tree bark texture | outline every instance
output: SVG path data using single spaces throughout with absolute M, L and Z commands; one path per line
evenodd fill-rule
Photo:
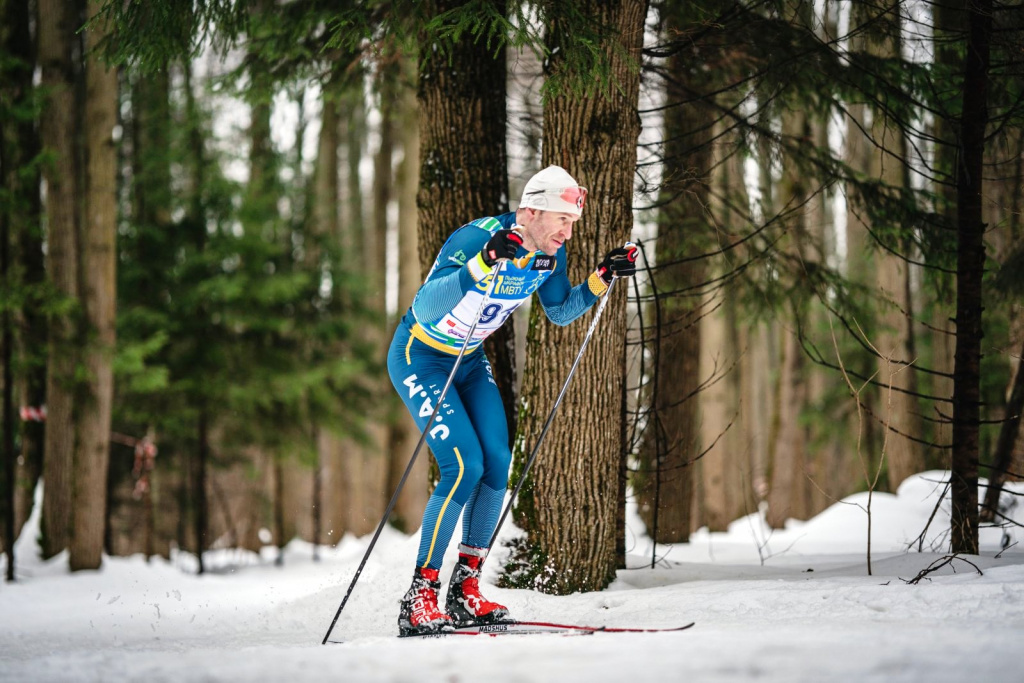
M 72 512 L 72 477 L 75 442 L 74 422 L 75 396 L 74 375 L 77 366 L 75 308 L 79 296 L 77 199 L 78 195 L 75 138 L 77 128 L 75 88 L 76 74 L 72 57 L 73 34 L 77 26 L 74 5 L 60 0 L 38 0 L 39 65 L 41 69 L 41 87 L 51 94 L 41 114 L 40 131 L 42 144 L 53 156 L 50 164 L 45 164 L 47 236 L 47 273 L 55 291 L 66 299 L 65 313 L 53 316 L 50 322 L 48 345 L 47 413 L 44 460 L 44 494 L 42 518 L 42 555 L 47 559 L 67 547 L 71 534 Z
M 96 20 L 86 29 L 86 99 L 85 104 L 86 174 L 86 197 L 82 244 L 81 293 L 88 339 L 83 358 L 88 379 L 82 393 L 76 423 L 78 435 L 75 452 L 74 513 L 69 562 L 72 570 L 100 568 L 103 549 L 113 392 L 112 362 L 115 351 L 116 327 L 117 152 L 113 135 L 118 111 L 118 71 L 103 63 L 98 46 L 105 35 L 105 22 Z M 103 8 L 102 0 L 90 0 L 88 13 L 94 17 Z
M 420 114 L 419 247 L 420 266 L 425 275 L 444 242 L 454 230 L 476 218 L 499 215 L 509 210 L 506 142 L 506 50 L 504 46 L 496 48 L 485 41 L 465 38 L 444 54 L 429 43 L 421 46 L 418 91 Z M 510 437 L 515 433 L 514 333 L 513 321 L 509 320 L 485 342 L 485 350 L 492 364 L 493 375 L 504 402 Z M 452 0 L 439 0 L 430 4 L 431 13 L 435 15 L 463 4 Z M 496 11 L 505 12 L 506 2 L 495 3 Z
M 530 476 L 533 484 L 521 493 L 518 515 L 529 532 L 529 543 L 543 557 L 544 571 L 538 578 L 542 590 L 558 594 L 603 589 L 614 578 L 618 505 L 620 462 L 625 456 L 622 440 L 626 283 L 616 288 L 543 445 Z M 631 201 L 640 121 L 637 112 L 639 73 L 626 62 L 626 58 L 639 61 L 647 4 L 641 0 L 609 3 L 587 2 L 580 9 L 612 32 L 600 49 L 610 58 L 614 86 L 609 93 L 578 97 L 567 94 L 554 95 L 545 105 L 543 165 L 559 164 L 590 190 L 590 200 L 567 245 L 568 275 L 573 284 L 584 281 L 605 252 L 626 242 L 632 229 Z M 527 357 L 519 406 L 520 425 L 514 457 L 518 466 L 532 447 L 581 345 L 593 313 L 589 313 L 568 327 L 557 327 L 543 320 L 540 306 L 532 308 Z M 572 26 L 549 25 L 549 43 L 554 49 L 572 32 Z
M 988 109 L 988 74 L 992 28 L 993 0 L 975 0 L 968 8 L 969 30 L 965 60 L 962 115 L 960 123 L 960 155 L 957 171 L 957 264 L 956 347 L 954 359 L 953 444 L 951 470 L 951 550 L 955 553 L 978 554 L 978 477 L 980 398 L 980 376 L 983 298 L 982 285 L 985 257 L 982 193 L 983 185 L 982 177 Z
M 420 230 L 419 251 L 421 268 L 426 274 L 444 242 L 455 229 L 478 217 L 498 215 L 508 210 L 508 185 L 505 143 L 506 125 L 506 69 L 504 47 L 497 51 L 481 43 L 466 39 L 452 46 L 449 55 L 433 49 L 433 45 L 423 45 L 420 56 L 421 66 L 418 86 L 420 141 L 420 180 L 418 198 Z M 437 15 L 461 4 L 450 0 L 440 0 L 431 5 Z

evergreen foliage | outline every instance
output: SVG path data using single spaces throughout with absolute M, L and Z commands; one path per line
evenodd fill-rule
M 672 236 L 674 246 L 642 245 L 652 261 L 632 300 L 642 319 L 629 343 L 641 347 L 629 446 L 636 490 L 648 487 L 668 444 L 658 443 L 651 350 L 728 308 L 736 332 L 766 330 L 769 385 L 762 400 L 779 401 L 780 340 L 795 334 L 804 353 L 806 382 L 824 385 L 800 407 L 799 424 L 811 452 L 842 451 L 856 472 L 834 496 L 875 485 L 888 424 L 882 399 L 891 380 L 878 366 L 889 352 L 875 342 L 907 320 L 914 342 L 890 360 L 915 380 L 894 390 L 915 400 L 921 427 L 903 436 L 925 449 L 927 467 L 949 467 L 954 338 L 959 242 L 957 219 L 968 32 L 963 3 L 848 3 L 841 34 L 838 3 L 789 0 L 654 1 L 641 65 L 620 50 L 613 31 L 577 2 L 276 1 L 172 0 L 165 2 L 108 2 L 101 18 L 114 20 L 105 55 L 122 70 L 121 190 L 118 253 L 118 320 L 113 431 L 133 437 L 155 434 L 171 483 L 155 504 L 169 518 L 198 512 L 191 469 L 203 438 L 196 425 L 208 423 L 215 468 L 242 463 L 255 480 L 258 459 L 318 468 L 317 432 L 324 429 L 358 442 L 382 375 L 378 330 L 387 323 L 362 278 L 364 214 L 358 175 L 366 123 L 353 122 L 368 108 L 390 106 L 394 92 L 377 86 L 401 58 L 416 53 L 457 70 L 458 45 L 529 51 L 542 68 L 541 97 L 581 108 L 622 95 L 611 64 L 620 59 L 659 98 L 635 111 L 652 130 L 671 117 L 700 123 L 644 143 L 636 184 L 656 201 L 643 209 L 660 237 Z M 1020 340 L 1022 164 L 1024 117 L 1024 11 L 1017 2 L 998 1 L 993 3 L 984 152 L 986 263 L 982 281 L 978 464 L 991 466 Z M 33 142 L 52 91 L 31 84 L 37 45 L 16 45 L 0 26 L 0 220 L 11 255 L 0 292 L 0 310 L 11 319 L 10 369 L 19 400 L 42 403 L 46 321 L 73 322 L 67 357 L 88 344 L 78 301 L 43 282 L 44 224 L 39 215 L 40 174 L 55 158 Z M 320 98 L 349 114 L 348 180 L 338 234 L 326 234 L 314 223 L 312 164 L 303 155 L 303 130 L 318 115 L 301 108 Z M 532 545 L 517 544 L 520 565 L 505 578 L 508 585 L 543 586 L 550 559 Z M 271 137 L 270 120 L 284 99 L 301 103 L 297 140 L 287 157 Z M 903 310 L 880 290 L 876 268 L 891 256 L 903 263 L 911 305 Z M 863 228 L 866 243 L 841 252 L 835 218 L 813 212 L 838 205 Z M 667 411 L 741 372 L 738 361 L 724 364 L 661 407 Z M 229 142 L 214 128 L 215 108 L 228 99 L 241 107 Z M 688 444 L 687 468 L 727 450 L 713 438 Z M 516 512 L 524 529 L 536 524 L 534 483 L 525 483 Z M 42 459 L 37 426 L 20 424 L 15 444 Z M 754 480 L 776 467 L 768 453 L 745 486 L 744 505 L 756 501 Z M 612 139 L 628 125 L 619 120 L 579 135 Z M 444 189 L 455 169 L 434 168 L 427 180 Z M 129 480 L 123 461 L 112 470 L 112 488 Z M 899 167 L 898 182 L 866 160 Z M 196 68 L 214 62 L 230 65 L 211 75 Z M 177 530 L 182 548 L 202 543 Z M 28 11 L 26 2 L 3 5 L 6 12 Z M 83 366 L 74 367 L 73 382 L 87 380 Z

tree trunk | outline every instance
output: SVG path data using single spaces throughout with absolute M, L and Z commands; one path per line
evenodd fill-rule
M 506 145 L 506 48 L 488 45 L 486 41 L 463 40 L 452 46 L 449 54 L 442 54 L 427 43 L 420 49 L 421 68 L 418 89 L 420 108 L 419 255 L 422 272 L 427 273 L 444 242 L 454 230 L 476 218 L 501 214 L 508 210 L 508 183 Z M 485 350 L 491 362 L 494 378 L 503 399 L 511 439 L 515 432 L 514 343 L 513 321 L 509 320 L 485 342 Z M 436 0 L 430 4 L 431 17 L 462 4 L 453 0 Z M 505 13 L 506 2 L 494 2 L 494 11 Z
M 197 572 L 200 576 L 205 573 L 203 554 L 207 545 L 208 517 L 208 500 L 206 483 L 207 465 L 209 458 L 209 434 L 208 413 L 205 407 L 200 407 L 197 425 L 197 446 L 194 457 L 193 480 L 194 529 L 196 549 L 197 567 Z
M 920 438 L 923 431 L 917 399 L 909 393 L 917 390 L 915 370 L 909 364 L 915 360 L 912 321 L 913 307 L 909 292 L 910 265 L 907 260 L 905 241 L 888 238 L 887 248 L 879 249 L 874 257 L 876 268 L 876 285 L 883 307 L 879 317 L 879 329 L 872 342 L 883 357 L 879 359 L 877 381 L 884 385 L 877 394 L 876 415 L 889 429 L 883 432 L 885 458 L 889 489 L 894 492 L 905 478 L 924 469 L 924 454 L 919 444 L 904 435 Z M 881 106 L 873 110 L 871 136 L 878 148 L 871 155 L 870 176 L 882 182 L 887 195 L 897 196 L 904 187 L 905 164 L 901 159 L 904 147 L 901 127 Z M 885 7 L 886 15 L 871 18 L 885 27 L 880 34 L 868 33 L 867 50 L 871 55 L 883 59 L 898 59 L 900 55 L 900 32 L 897 2 L 888 2 Z
M 982 178 L 986 127 L 988 120 L 988 72 L 992 25 L 993 0 L 976 0 L 968 9 L 969 25 L 963 89 L 963 103 L 959 135 L 961 152 L 957 170 L 957 201 L 958 205 L 957 252 L 956 347 L 954 364 L 952 483 L 951 552 L 978 554 L 978 477 L 980 398 L 980 375 L 983 298 L 982 282 L 985 262 L 984 227 L 982 220 Z
M 339 124 L 347 133 L 345 141 L 347 175 L 344 180 L 346 194 L 342 202 L 347 210 L 343 220 L 339 220 L 337 238 L 344 253 L 363 254 L 364 220 L 364 207 L 361 183 L 360 170 L 367 135 L 364 97 L 361 86 L 346 90 L 342 98 Z M 331 508 L 331 517 L 337 520 L 330 533 L 338 540 L 347 532 L 361 534 L 372 528 L 372 522 L 366 522 L 359 514 L 364 493 L 361 489 L 362 475 L 359 468 L 362 458 L 351 455 L 360 449 L 354 440 L 325 431 L 322 435 L 324 451 L 329 454 L 328 465 L 336 481 L 331 487 L 335 504 Z
M 172 194 L 170 136 L 172 124 L 170 106 L 170 77 L 168 65 L 164 62 L 144 74 L 133 72 L 122 78 L 123 85 L 130 93 L 131 112 L 123 121 L 131 168 L 131 232 L 118 239 L 117 254 L 135 266 L 118 274 L 119 304 L 129 311 L 138 304 L 150 306 L 168 293 L 167 277 L 177 255 L 167 248 L 165 240 L 171 229 L 171 208 Z M 155 468 L 147 474 L 149 486 L 141 495 L 141 501 L 134 495 L 135 483 L 130 475 L 132 462 L 118 462 L 126 453 L 114 448 L 108 470 L 107 513 L 105 550 L 109 555 L 129 555 L 142 551 L 148 559 L 155 554 L 168 558 L 173 535 L 166 532 L 186 510 L 177 507 L 175 496 L 169 494 L 170 486 L 178 486 L 178 474 L 165 467 Z M 156 332 L 156 324 L 136 331 L 143 336 Z M 144 429 L 155 444 L 155 426 L 147 425 Z M 160 462 L 171 465 L 169 453 L 161 453 Z
M 279 457 L 273 457 L 273 464 L 273 513 L 274 539 L 277 550 L 275 566 L 284 566 L 284 548 L 287 542 L 285 528 L 285 479 L 284 468 Z
M 320 132 L 309 209 L 311 234 L 314 244 L 324 241 L 338 241 L 340 236 L 339 175 L 339 91 L 333 78 L 323 85 Z M 340 475 L 339 450 L 339 439 L 328 427 L 314 423 L 313 434 L 316 456 L 314 471 L 314 545 L 324 542 L 320 532 L 323 527 L 327 530 L 327 543 L 340 539 L 343 523 L 337 511 L 339 507 L 338 492 Z M 311 267 L 320 260 L 321 253 L 310 245 L 305 252 Z M 335 536 L 336 528 L 340 533 Z
M 625 454 L 621 427 L 624 384 L 625 302 L 626 284 L 611 292 L 612 299 L 571 384 L 531 474 L 532 486 L 521 493 L 517 514 L 529 533 L 529 544 L 543 559 L 544 573 L 537 577 L 541 590 L 558 594 L 604 589 L 615 576 L 618 507 L 625 502 L 619 499 L 619 470 Z M 630 68 L 625 59 L 639 60 L 647 6 L 642 0 L 610 3 L 584 2 L 579 9 L 613 32 L 599 48 L 610 58 L 613 86 L 608 93 L 581 97 L 555 94 L 545 105 L 543 165 L 559 164 L 590 190 L 592 199 L 567 246 L 569 280 L 582 283 L 606 251 L 628 240 L 632 226 L 631 202 L 640 121 L 638 115 L 639 72 Z M 514 457 L 518 467 L 535 440 L 583 340 L 593 312 L 564 329 L 544 322 L 538 305 L 531 312 L 527 359 L 521 391 L 519 433 Z M 573 28 L 554 22 L 549 27 L 549 44 L 554 50 L 566 40 Z M 557 50 L 548 63 L 553 70 L 561 64 Z
M 727 284 L 720 288 L 712 288 L 704 297 L 699 323 L 701 336 L 700 368 L 693 382 L 708 382 L 699 395 L 700 417 L 700 439 L 696 455 L 704 453 L 698 464 L 702 495 L 697 505 L 701 518 L 691 523 L 691 529 L 705 525 L 711 530 L 724 531 L 733 520 L 751 511 L 751 444 L 744 427 L 745 422 L 755 420 L 755 415 L 765 403 L 761 398 L 749 403 L 743 401 L 743 355 L 750 352 L 751 343 L 744 349 L 744 326 L 738 323 L 742 298 L 733 284 Z M 726 136 L 720 148 L 728 158 L 718 161 L 712 176 L 715 189 L 708 199 L 714 232 L 705 227 L 707 234 L 699 253 L 728 248 L 731 241 L 743 234 L 746 225 L 737 218 L 734 206 L 749 206 L 740 154 L 731 151 L 739 148 L 738 133 Z M 733 266 L 727 261 L 712 272 L 717 277 L 725 275 Z M 723 132 L 720 124 L 714 131 L 716 139 Z
M 85 131 L 87 160 L 85 221 L 82 244 L 82 300 L 90 339 L 83 358 L 89 378 L 83 392 L 76 423 L 78 435 L 75 454 L 74 515 L 69 559 L 72 570 L 99 568 L 102 558 L 106 504 L 113 383 L 112 360 L 115 352 L 116 312 L 117 153 L 113 133 L 117 124 L 118 96 L 117 70 L 104 65 L 98 48 L 105 34 L 105 22 L 96 19 L 87 29 L 85 37 L 87 53 L 86 74 Z M 90 0 L 89 12 L 94 18 L 103 6 L 102 0 Z
M 45 370 L 38 371 L 26 360 L 40 353 L 45 346 L 45 333 L 42 329 L 41 316 L 30 306 L 19 311 L 4 311 L 4 441 L 2 445 L 5 465 L 3 527 L 4 550 L 7 554 L 7 579 L 13 581 L 15 574 L 14 542 L 31 508 L 32 494 L 39 471 L 42 425 L 38 422 L 15 423 L 14 402 L 39 407 L 43 402 L 42 387 L 45 383 Z M 32 116 L 7 116 L 0 125 L 0 183 L 8 194 L 0 219 L 5 252 L 4 287 L 33 287 L 42 280 L 42 242 L 39 232 L 39 173 L 29 164 L 38 153 L 38 137 Z M 25 107 L 32 94 L 32 80 L 35 52 L 30 29 L 30 9 L 28 0 L 0 0 L 0 52 L 8 58 L 0 85 L 0 97 L 8 106 Z M 20 432 L 22 463 L 20 468 L 15 450 L 15 430 Z M 11 280 L 13 263 L 20 263 L 23 275 Z M 13 370 L 16 357 L 27 370 L 16 376 Z
M 54 290 L 63 297 L 66 305 L 77 303 L 79 293 L 77 203 L 77 174 L 75 136 L 77 130 L 75 86 L 76 76 L 72 56 L 73 35 L 78 23 L 73 4 L 58 0 L 38 0 L 38 29 L 41 88 L 51 94 L 41 114 L 40 131 L 42 144 L 53 156 L 52 162 L 45 165 L 47 234 L 47 273 Z M 66 310 L 53 318 L 50 323 L 48 345 L 47 412 L 43 476 L 45 481 L 42 520 L 42 556 L 48 559 L 66 548 L 71 535 L 73 454 L 75 450 L 74 415 L 75 372 L 77 366 L 75 314 Z
M 418 254 L 418 232 L 416 196 L 419 185 L 419 168 L 420 150 L 415 87 L 402 88 L 397 117 L 400 133 L 400 144 L 404 154 L 396 175 L 398 203 L 398 230 L 399 270 L 397 315 L 402 316 L 411 304 L 425 274 L 421 269 Z M 407 533 L 415 530 L 429 497 L 428 482 L 429 458 L 423 457 L 417 459 L 396 504 L 392 522 L 397 528 Z M 402 406 L 398 404 L 389 439 L 391 456 L 388 490 L 394 491 L 406 468 L 419 437 L 419 432 L 411 416 Z M 410 62 L 407 70 L 413 70 Z
M 0 473 L 0 485 L 3 497 L 0 501 L 0 519 L 2 526 L 0 533 L 3 542 L 2 549 L 6 556 L 6 580 L 13 581 L 15 577 L 15 556 L 14 552 L 15 530 L 15 479 L 16 475 L 15 430 L 13 404 L 14 385 L 13 368 L 13 346 L 12 317 L 8 307 L 4 306 L 0 321 L 0 352 L 2 356 L 2 374 L 0 390 L 2 394 L 0 421 L 3 437 L 0 447 L 0 457 L 3 461 L 3 469 Z M 11 286 L 10 256 L 11 248 L 11 227 L 8 213 L 4 212 L 0 216 L 0 277 L 6 289 Z M 6 135 L 0 141 L 0 172 L 7 178 L 7 164 L 10 164 Z M 7 46 L 0 44 L 0 50 Z
M 377 75 L 376 87 L 379 95 L 379 146 L 374 157 L 371 220 L 362 226 L 361 255 L 362 262 L 370 265 L 365 282 L 368 308 L 379 321 L 379 325 L 364 327 L 365 341 L 379 352 L 377 359 L 381 366 L 385 365 L 387 345 L 384 329 L 387 313 L 386 283 L 388 234 L 389 230 L 388 209 L 392 199 L 395 126 L 393 116 L 397 74 L 395 63 L 382 65 Z M 352 477 L 349 483 L 350 516 L 348 522 L 350 529 L 359 535 L 375 529 L 392 493 L 386 490 L 390 460 L 388 456 L 389 418 L 395 394 L 385 376 L 379 374 L 367 383 L 370 394 L 364 408 L 365 441 L 349 440 L 345 457 L 352 462 Z
M 845 187 L 848 215 L 846 230 L 847 255 L 841 269 L 848 280 L 863 286 L 868 286 L 877 279 L 870 243 L 869 219 L 859 197 L 856 184 L 850 181 Z M 868 387 L 855 397 L 851 397 L 852 405 L 848 411 L 860 421 L 855 425 L 851 425 L 852 441 L 859 450 L 856 454 L 858 470 L 866 486 L 874 489 L 881 447 L 876 438 L 878 430 L 868 410 L 872 404 L 873 387 Z M 868 119 L 870 115 L 867 105 L 861 102 L 852 102 L 848 107 L 844 156 L 852 171 L 865 177 L 870 175 L 876 154 L 876 148 L 868 133 L 871 129 Z M 878 362 L 857 346 L 851 350 L 840 345 L 841 363 L 861 377 L 872 377 L 876 375 Z M 867 5 L 856 4 L 851 7 L 850 26 L 860 26 L 868 22 Z M 861 52 L 866 50 L 866 35 L 862 32 L 850 37 L 850 51 Z
M 702 445 L 697 390 L 700 383 L 702 301 L 688 290 L 703 281 L 707 270 L 702 261 L 686 261 L 687 256 L 702 252 L 708 241 L 708 222 L 712 159 L 713 113 L 706 102 L 696 99 L 704 93 L 707 79 L 701 70 L 692 68 L 695 59 L 701 62 L 702 56 L 690 50 L 680 50 L 668 60 L 666 96 L 671 107 L 665 111 L 665 155 L 656 247 L 656 267 L 652 273 L 654 301 L 645 316 L 654 336 L 648 418 L 636 476 L 638 508 L 650 536 L 662 544 L 688 541 L 693 503 L 693 475 Z M 667 36 L 686 29 L 687 11 L 677 9 L 665 15 Z
M 807 403 L 806 361 L 797 334 L 806 321 L 808 290 L 799 270 L 791 285 L 790 306 L 784 315 L 784 323 L 779 327 L 781 356 L 778 363 L 777 420 L 773 441 L 771 474 L 766 521 L 773 528 L 782 528 L 788 518 L 807 519 L 806 493 L 808 485 L 805 472 L 807 441 L 806 430 L 799 419 Z M 786 254 L 794 264 L 803 264 L 816 259 L 812 245 L 808 244 L 807 187 L 802 171 L 789 153 L 783 157 L 783 174 L 778 191 L 779 199 L 776 205 L 781 212 L 795 206 L 793 213 L 784 219 L 787 233 L 785 246 Z M 810 125 L 806 114 L 798 111 L 783 112 L 783 137 L 791 144 L 810 138 Z M 800 3 L 805 10 L 810 6 Z
M 1004 420 L 1001 426 L 995 450 L 984 503 L 980 515 L 980 522 L 996 522 L 1000 494 L 1013 460 L 1014 450 L 1020 430 L 1021 416 L 1024 411 L 1024 363 L 1019 363 L 1012 386 L 1011 394 L 1006 406 Z M 1024 348 L 1020 357 L 1024 359 Z
M 939 278 L 945 287 L 932 287 L 938 292 L 932 310 L 932 352 L 931 367 L 946 376 L 934 375 L 931 393 L 946 400 L 936 402 L 934 408 L 924 410 L 926 414 L 936 414 L 937 420 L 932 441 L 944 449 L 950 449 L 952 442 L 951 404 L 954 386 L 953 381 L 955 347 L 956 343 L 955 326 L 952 322 L 955 315 L 955 303 L 951 304 L 953 283 L 946 278 Z M 958 149 L 958 122 L 954 115 L 936 116 L 935 127 L 935 154 L 937 211 L 943 222 L 937 227 L 952 232 L 957 228 L 957 191 L 956 184 Z M 966 39 L 966 3 L 961 0 L 933 0 L 935 64 L 949 74 L 962 69 L 963 59 L 960 50 Z M 944 468 L 948 466 L 947 450 L 942 450 L 931 465 Z M 949 103 L 940 110 L 946 112 L 956 108 L 951 97 Z

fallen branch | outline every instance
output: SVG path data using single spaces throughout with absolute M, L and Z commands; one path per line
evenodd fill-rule
M 979 575 L 984 575 L 981 569 L 972 562 L 961 557 L 957 554 L 952 554 L 939 559 L 934 562 L 926 568 L 920 571 L 916 577 L 910 580 L 900 579 L 909 585 L 916 585 L 923 579 L 928 578 L 928 574 L 932 573 L 947 565 L 951 565 L 954 560 L 959 560 L 970 565 L 976 570 Z M 955 574 L 955 565 L 953 569 Z

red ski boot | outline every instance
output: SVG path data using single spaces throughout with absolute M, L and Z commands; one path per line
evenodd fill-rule
M 410 636 L 425 635 L 453 631 L 452 618 L 440 611 L 438 604 L 438 592 L 440 588 L 438 569 L 417 568 L 410 588 L 402 599 L 398 623 L 401 636 Z
M 487 553 L 487 549 L 481 549 L 459 544 L 459 560 L 452 575 L 446 599 L 446 610 L 457 626 L 497 623 L 510 620 L 508 610 L 505 606 L 489 601 L 482 596 L 479 589 L 480 570 Z

